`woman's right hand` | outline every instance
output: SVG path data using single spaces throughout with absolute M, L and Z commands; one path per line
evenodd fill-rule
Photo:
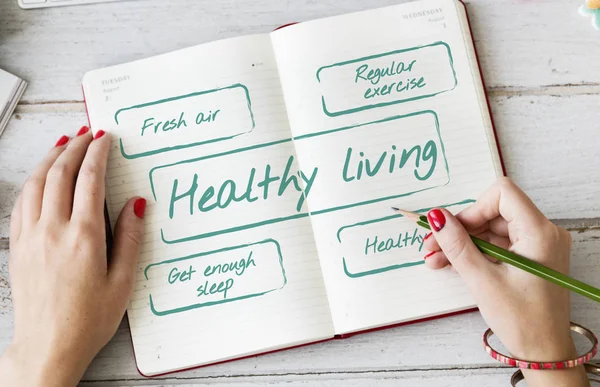
M 432 226 L 432 237 L 426 239 L 424 248 L 431 252 L 426 259 L 427 266 L 433 269 L 440 269 L 450 264 L 462 277 L 474 298 L 486 322 L 513 356 L 525 360 L 543 362 L 551 362 L 574 359 L 577 355 L 570 333 L 570 294 L 567 290 L 513 266 L 498 262 L 480 252 L 471 240 L 469 235 L 474 235 L 563 273 L 569 273 L 571 238 L 568 232 L 550 222 L 519 187 L 507 178 L 501 178 L 479 198 L 476 203 L 454 216 L 445 209 L 433 209 L 428 214 L 429 222 Z M 529 386 L 590 386 L 582 366 L 573 369 L 561 371 L 523 370 Z

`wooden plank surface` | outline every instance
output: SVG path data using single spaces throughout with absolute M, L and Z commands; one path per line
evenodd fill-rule
M 486 327 L 479 313 L 475 312 L 442 319 L 366 334 L 343 340 L 336 340 L 324 343 L 175 374 L 156 379 L 168 384 L 177 382 L 188 383 L 198 377 L 198 382 L 207 383 L 215 378 L 233 381 L 232 376 L 244 377 L 241 383 L 265 382 L 276 376 L 283 377 L 274 381 L 276 386 L 291 376 L 343 379 L 340 375 L 353 375 L 359 373 L 384 387 L 388 381 L 378 381 L 382 373 L 408 373 L 416 371 L 459 369 L 471 369 L 463 375 L 477 375 L 481 372 L 480 368 L 493 369 L 501 366 L 486 355 L 481 346 L 481 335 Z M 142 380 L 135 367 L 127 325 L 125 321 L 114 338 L 94 361 L 85 376 L 86 381 L 118 381 L 117 385 Z M 573 232 L 572 274 L 583 281 L 600 286 L 600 229 L 583 232 Z M 8 297 L 6 260 L 8 253 L 5 249 L 0 256 L 0 352 L 9 341 L 12 328 L 12 307 Z M 600 333 L 600 304 L 574 294 L 572 300 L 572 319 Z M 447 385 L 481 385 L 463 380 L 463 384 Z M 503 386 L 507 379 L 503 379 L 502 383 L 489 384 L 495 386 Z M 323 383 L 323 385 L 337 386 L 339 382 Z
M 376 387 L 432 387 L 442 385 L 446 387 L 463 387 L 467 385 L 481 387 L 506 386 L 514 370 L 504 369 L 479 369 L 474 371 L 470 370 L 416 371 L 402 371 L 324 374 L 306 375 L 295 375 L 252 377 L 236 376 L 216 378 L 203 378 L 190 380 L 185 378 L 177 378 L 162 380 L 146 380 L 142 381 L 120 380 L 100 382 L 84 382 L 79 385 L 83 387 L 99 387 L 134 386 L 141 387 L 160 386 L 167 387 L 172 386 L 183 387 L 200 386 L 223 387 L 255 387 L 259 386 L 286 387 L 312 386 L 345 387 L 371 386 Z
M 0 1 L 0 67 L 20 75 L 31 83 L 23 99 L 27 103 L 50 101 L 78 101 L 82 99 L 80 81 L 86 71 L 137 59 L 219 39 L 247 34 L 268 32 L 279 25 L 293 21 L 302 21 L 398 3 L 402 0 L 373 0 L 366 2 L 358 0 L 333 1 L 296 0 L 292 1 L 268 0 L 171 1 L 159 0 L 145 0 L 32 11 L 25 12 L 18 8 L 15 0 Z M 523 1 L 519 0 L 469 0 L 467 4 L 485 78 L 490 88 L 516 88 L 528 93 L 532 87 L 553 94 L 552 85 L 581 85 L 576 92 L 582 93 L 597 92 L 600 88 L 600 73 L 593 64 L 600 63 L 600 40 L 597 33 L 577 11 L 583 0 L 558 1 L 554 0 Z

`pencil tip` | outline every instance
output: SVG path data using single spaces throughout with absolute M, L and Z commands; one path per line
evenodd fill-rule
M 420 215 L 412 212 L 401 209 L 395 207 L 391 207 L 394 211 L 399 213 L 405 217 L 414 221 L 416 221 L 418 220 Z

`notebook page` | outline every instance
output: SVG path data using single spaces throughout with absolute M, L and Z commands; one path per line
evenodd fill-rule
M 83 80 L 90 120 L 94 130 L 102 128 L 111 132 L 113 141 L 107 177 L 107 202 L 113 226 L 124 203 L 135 194 L 147 197 L 146 227 L 134 294 L 128 312 L 137 365 L 144 375 L 153 375 L 333 337 L 333 327 L 306 205 L 301 189 L 304 179 L 310 182 L 311 174 L 300 176 L 269 36 L 261 35 L 215 42 L 140 61 L 91 72 Z
M 424 266 L 423 239 L 426 232 L 391 211 L 390 206 L 421 211 L 442 205 L 455 212 L 462 210 L 502 173 L 471 42 L 468 34 L 462 32 L 464 13 L 459 14 L 460 3 L 450 0 L 428 0 L 299 24 L 271 33 L 294 139 L 302 170 L 319 170 L 308 199 L 312 222 L 337 335 L 469 308 L 475 305 L 459 277 L 449 270 L 431 271 Z

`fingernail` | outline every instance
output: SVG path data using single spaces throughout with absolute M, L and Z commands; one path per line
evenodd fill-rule
M 81 136 L 85 134 L 89 131 L 89 127 L 87 126 L 82 126 L 78 132 L 77 131 L 77 136 Z
M 427 240 L 430 236 L 431 238 L 432 232 L 429 232 L 424 238 L 424 240 Z
M 443 212 L 438 209 L 434 209 L 430 211 L 429 211 L 427 215 L 428 220 L 430 225 L 431 225 L 436 232 L 438 232 L 442 230 L 446 223 L 446 219 L 443 213 Z
M 134 203 L 134 205 L 133 209 L 135 214 L 138 218 L 143 219 L 144 217 L 147 201 L 146 203 L 146 199 L 142 198 L 138 198 Z
M 64 145 L 69 141 L 69 137 L 65 135 L 61 136 L 57 142 L 56 141 L 55 147 L 63 146 Z
M 435 252 L 431 252 L 426 255 L 424 257 L 425 260 L 431 256 L 435 254 Z
M 95 135 L 94 138 L 94 140 L 96 140 L 102 137 L 105 133 L 106 132 L 102 130 L 98 130 Z

